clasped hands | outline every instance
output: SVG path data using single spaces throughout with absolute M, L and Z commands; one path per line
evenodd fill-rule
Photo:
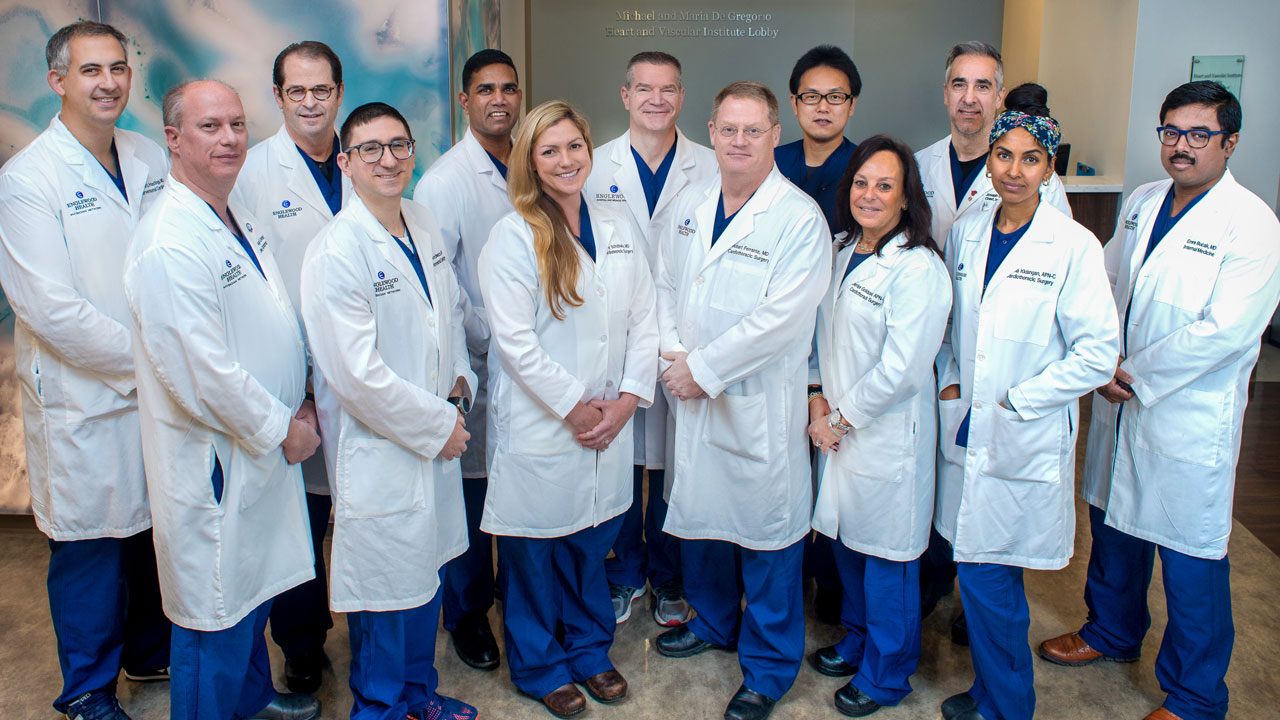
M 569 412 L 565 419 L 575 434 L 576 441 L 584 448 L 595 451 L 604 451 L 633 415 L 639 402 L 639 397 L 631 393 L 624 392 L 615 400 L 593 399 L 586 403 L 580 402 Z

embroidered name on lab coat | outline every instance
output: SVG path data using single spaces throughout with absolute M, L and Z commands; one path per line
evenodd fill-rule
M 228 268 L 225 272 L 221 273 L 222 289 L 226 289 L 246 278 L 239 263 L 232 265 L 230 260 L 226 260 L 226 264 Z
M 1189 251 L 1199 253 L 1211 257 L 1216 256 L 1217 245 L 1205 243 L 1188 238 L 1184 241 L 1183 249 Z
M 858 282 L 854 282 L 849 285 L 848 292 L 853 295 L 869 303 L 874 307 L 880 307 L 883 303 L 883 296 Z
M 690 219 L 685 219 L 682 224 L 678 224 L 676 228 L 678 234 L 683 237 L 687 237 L 695 233 L 697 229 L 697 225 Z
M 264 235 L 259 235 L 255 242 L 256 242 L 257 250 L 258 254 L 261 255 L 267 250 L 267 243 Z
M 387 278 L 383 271 L 378 271 L 377 275 L 378 280 L 374 282 L 373 287 L 375 291 L 375 297 L 381 297 L 385 295 L 396 293 L 400 291 L 398 284 L 401 279 L 397 276 Z
M 446 257 L 443 251 L 436 251 L 432 257 L 432 268 L 438 266 L 446 261 Z
M 624 194 L 620 192 L 618 186 L 614 185 L 610 185 L 608 193 L 595 193 L 595 200 L 599 202 L 625 202 L 626 199 Z
M 620 243 L 611 243 L 606 250 L 606 255 L 621 254 L 633 254 L 633 249 L 630 243 L 622 242 Z
M 97 196 L 85 197 L 83 191 L 76 191 L 76 198 L 70 202 L 66 203 L 66 208 L 69 210 L 68 217 L 72 217 L 86 213 L 103 209 L 98 204 L 98 200 Z
M 1011 280 L 1021 280 L 1036 283 L 1047 286 L 1053 286 L 1056 282 L 1056 273 L 1045 271 L 1038 271 L 1025 268 L 1017 268 L 1007 277 Z
M 761 263 L 768 263 L 770 252 L 767 250 L 754 248 L 740 244 L 736 244 L 727 251 L 730 254 L 737 255 Z
M 144 186 L 143 197 L 162 190 L 165 182 L 163 178 L 147 181 Z
M 280 202 L 281 208 L 271 212 L 272 216 L 277 219 L 283 219 L 295 217 L 299 214 L 301 205 L 287 199 Z
M 1138 226 L 1137 220 L 1139 213 L 1134 213 L 1131 218 L 1124 221 L 1124 228 L 1128 231 L 1136 230 Z

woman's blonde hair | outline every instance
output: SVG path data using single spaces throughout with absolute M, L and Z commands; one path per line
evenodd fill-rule
M 514 207 L 532 229 L 540 279 L 553 316 L 558 320 L 564 320 L 564 305 L 579 307 L 583 300 L 577 289 L 579 274 L 578 242 L 571 234 L 567 220 L 559 205 L 544 192 L 536 172 L 533 155 L 537 141 L 545 131 L 563 120 L 570 120 L 582 134 L 588 153 L 592 158 L 592 145 L 587 119 L 575 108 L 563 100 L 552 100 L 539 105 L 526 115 L 515 136 L 508 175 L 508 193 Z

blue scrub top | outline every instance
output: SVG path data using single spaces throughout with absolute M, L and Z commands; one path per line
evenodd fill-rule
M 805 164 L 803 139 L 775 148 L 775 161 L 781 173 L 818 203 L 826 219 L 829 230 L 833 233 L 838 232 L 836 210 L 836 196 L 839 184 L 847 167 L 849 159 L 857 145 L 846 138 L 842 138 L 841 144 L 828 157 L 820 167 L 810 167 Z
M 989 153 L 985 153 L 981 156 L 970 161 L 959 161 L 954 145 L 949 144 L 949 152 L 955 204 L 959 207 L 967 191 L 972 185 L 986 163 Z
M 633 146 L 631 150 L 645 195 L 650 218 L 652 216 L 674 159 L 676 151 L 678 136 L 665 156 L 656 172 L 652 171 Z
M 504 180 L 507 180 L 508 169 L 506 165 L 500 161 L 497 157 L 485 150 L 486 155 L 488 156 Z
M 718 200 L 715 217 L 713 225 L 713 233 L 711 239 L 711 245 L 713 246 L 729 224 L 741 209 L 726 217 L 724 209 L 723 193 L 721 193 Z
M 236 220 L 229 206 L 226 212 L 231 221 L 229 228 L 260 274 L 265 279 L 265 274 L 261 266 L 257 256 L 249 242 L 240 229 L 239 224 Z M 206 205 L 217 215 L 216 209 L 210 204 L 206 202 Z
M 404 240 L 391 233 L 389 233 L 396 243 L 404 253 L 410 262 L 419 280 L 429 302 L 431 299 L 429 288 L 425 279 L 425 275 L 424 268 L 414 242 L 406 224 L 406 235 Z
M 304 160 L 324 199 L 332 214 L 336 215 L 342 208 L 342 185 L 340 173 L 336 166 L 336 158 L 340 151 L 339 137 L 335 134 L 331 153 L 325 161 L 317 162 L 299 147 L 295 146 L 301 156 Z
M 580 235 L 576 238 L 589 255 L 594 263 L 596 259 L 596 249 L 593 232 L 591 227 L 588 206 L 584 196 L 580 200 L 579 220 L 580 222 Z
M 875 253 L 861 253 L 855 250 L 852 254 L 850 260 L 842 277 L 842 281 L 847 278 L 849 274 L 867 259 L 871 257 Z
M 1157 215 L 1143 259 L 1144 263 L 1157 245 L 1164 237 L 1186 214 L 1194 206 L 1207 194 L 1208 189 L 1194 197 L 1177 215 L 1171 215 L 1172 205 L 1175 189 L 1171 186 L 1164 199 Z
M 114 184 L 124 198 L 127 204 L 128 200 L 127 192 L 123 175 L 123 169 L 120 163 L 116 144 L 113 138 L 111 146 L 111 153 L 117 169 L 117 174 L 113 174 L 105 165 L 100 165 Z

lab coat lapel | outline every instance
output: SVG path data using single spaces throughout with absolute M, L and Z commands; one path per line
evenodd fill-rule
M 1019 261 L 1025 263 L 1031 256 L 1039 251 L 1039 246 L 1053 241 L 1053 229 L 1048 226 L 1049 221 L 1045 219 L 1044 207 L 1046 203 L 1042 202 L 1038 207 L 1023 237 L 1012 247 L 987 285 L 986 290 L 993 290 L 1007 278 L 1018 266 Z M 988 239 L 983 244 L 984 249 L 981 264 L 975 267 L 973 271 L 984 273 L 990 248 L 991 230 L 998 212 L 988 212 L 984 224 L 984 232 L 976 237 Z
M 629 129 L 613 147 L 607 160 L 615 165 L 611 177 L 611 182 L 625 198 L 625 204 L 638 227 L 645 228 L 650 220 L 646 198 L 636 162 L 631 150 Z
M 763 212 L 769 208 L 782 179 L 776 164 L 764 181 L 733 218 L 720 237 L 709 249 L 703 264 L 704 268 L 725 254 L 731 247 L 754 231 L 755 215 Z M 699 225 L 704 230 L 701 234 L 709 245 L 714 224 L 715 211 L 719 200 L 721 187 L 718 183 L 713 189 L 714 193 L 709 199 L 710 212 L 705 219 L 705 225 Z M 706 207 L 705 203 L 699 210 L 699 221 L 703 223 L 702 212 Z
M 676 154 L 661 192 L 653 213 L 655 217 L 660 214 L 667 205 L 674 201 L 675 197 L 690 183 L 688 171 L 695 166 L 696 162 L 691 143 L 677 127 Z
M 487 176 L 489 182 L 506 194 L 507 190 L 507 183 L 500 173 L 487 152 L 480 144 L 468 127 L 461 144 L 468 160 L 468 165 L 479 175 Z
M 115 138 L 121 173 L 127 190 L 129 211 L 135 220 L 140 216 L 141 205 L 149 170 L 148 166 L 137 157 L 135 145 L 133 139 L 117 131 Z
M 292 139 L 288 134 L 286 126 L 282 126 L 271 142 L 277 143 L 276 154 L 288 177 L 288 188 L 314 209 L 327 217 L 333 216 L 311 172 Z M 344 195 L 348 190 L 344 186 Z
M 358 196 L 352 196 L 347 208 L 352 214 L 354 219 L 373 241 L 381 254 L 421 299 L 431 307 L 411 262 L 387 229 L 374 217 Z M 423 252 L 429 252 L 430 244 L 418 245 L 415 238 L 415 243 L 419 251 L 419 258 L 423 263 L 424 275 L 428 277 L 429 283 L 431 257 L 423 257 Z M 406 224 L 411 233 L 420 229 L 408 226 L 409 214 L 405 214 Z
M 1219 216 L 1223 210 L 1223 201 L 1231 196 L 1236 183 L 1228 169 L 1223 176 L 1194 207 L 1190 208 L 1182 218 L 1171 228 L 1164 238 L 1153 250 L 1143 267 L 1162 260 L 1165 255 L 1176 250 L 1184 240 L 1201 237 L 1207 228 L 1218 228 L 1215 234 L 1220 234 L 1222 225 Z M 1156 211 L 1150 214 L 1151 225 L 1159 211 L 1159 206 L 1165 195 L 1161 194 L 1156 205 Z M 1142 249 L 1145 253 L 1145 242 Z
M 78 167 L 83 184 L 95 191 L 100 202 L 112 202 L 118 206 L 129 210 L 128 206 L 106 171 L 88 149 L 83 146 L 71 133 L 61 121 L 59 115 L 50 123 L 55 127 L 60 140 L 60 146 L 64 160 L 71 166 Z M 117 153 L 122 155 L 121 148 L 117 145 Z M 125 163 L 122 157 L 121 164 Z

